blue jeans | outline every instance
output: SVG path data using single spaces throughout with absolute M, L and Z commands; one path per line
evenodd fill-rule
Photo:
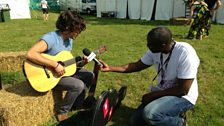
M 142 105 L 139 106 L 136 113 L 132 116 L 131 121 L 132 119 L 131 124 L 133 126 L 152 126 L 150 125 L 157 126 L 182 126 L 184 121 L 183 122 L 183 118 L 180 116 L 182 115 L 188 110 L 193 107 L 193 104 L 192 104 L 187 100 L 181 97 L 171 96 L 165 96 L 148 103 L 146 106 Z

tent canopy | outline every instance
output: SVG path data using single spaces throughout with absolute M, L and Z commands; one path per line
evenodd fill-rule
M 25 19 L 29 18 L 27 19 L 31 18 L 30 13 L 29 4 L 29 0 L 0 0 L 0 4 L 8 4 L 10 9 L 10 18 L 13 19 Z
M 155 16 L 155 20 L 168 20 L 173 17 L 181 17 L 185 16 L 185 4 L 183 0 L 97 0 L 97 17 L 101 17 L 101 12 L 108 11 L 112 11 L 116 12 L 116 17 L 119 18 L 124 18 L 128 17 L 131 19 L 151 20 L 153 12 L 153 11 L 156 7 Z M 157 2 L 156 3 L 156 4 L 153 3 Z

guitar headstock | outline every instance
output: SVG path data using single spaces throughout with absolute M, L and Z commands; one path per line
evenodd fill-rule
M 103 53 L 107 51 L 107 47 L 105 45 L 98 48 L 98 49 L 93 52 L 98 55 Z

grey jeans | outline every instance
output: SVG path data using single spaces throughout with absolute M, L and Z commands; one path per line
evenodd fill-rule
M 83 92 L 85 93 L 86 86 L 88 88 L 91 84 L 94 77 L 94 75 L 92 72 L 85 70 L 87 69 L 82 69 L 77 72 L 72 76 L 64 77 L 63 76 L 59 82 L 53 90 L 54 97 L 57 96 L 57 100 L 55 102 L 55 108 L 56 114 L 62 114 L 66 113 L 70 111 L 73 105 L 77 101 L 78 103 L 77 99 L 80 95 L 81 93 L 83 96 Z M 66 91 L 66 93 L 64 97 L 60 99 L 58 99 L 61 95 L 62 97 L 62 91 Z M 84 97 L 82 96 L 83 99 L 81 100 L 84 100 Z

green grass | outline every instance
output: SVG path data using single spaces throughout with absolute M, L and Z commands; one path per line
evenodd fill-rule
M 99 57 L 111 65 L 117 65 L 137 60 L 147 51 L 146 42 L 146 35 L 149 30 L 157 26 L 167 26 L 172 30 L 175 40 L 188 42 L 195 48 L 201 61 L 198 77 L 199 90 L 200 94 L 195 108 L 188 112 L 188 122 L 189 126 L 222 126 L 224 123 L 224 100 L 222 97 L 224 90 L 223 85 L 224 65 L 222 64 L 224 61 L 224 39 L 223 35 L 224 29 L 222 25 L 213 24 L 210 32 L 209 39 L 200 41 L 201 40 L 191 40 L 183 39 L 183 36 L 189 31 L 189 26 L 181 25 L 182 26 L 170 25 L 168 21 L 148 21 L 134 20 L 99 18 L 84 15 L 84 17 L 87 21 L 87 28 L 75 41 L 73 52 L 72 52 L 74 56 L 82 56 L 82 48 L 88 48 L 91 50 L 97 49 L 100 45 L 107 45 L 108 51 Z M 98 83 L 96 91 L 96 96 L 99 96 L 100 92 L 111 87 L 118 89 L 123 85 L 127 85 L 128 89 L 127 94 L 120 109 L 116 111 L 107 126 L 124 126 L 128 124 L 128 121 L 135 108 L 140 104 L 141 96 L 146 93 L 152 79 L 156 74 L 154 68 L 152 68 L 139 72 L 130 74 L 108 73 L 99 73 Z M 4 23 L 0 23 L 0 52 L 17 51 L 26 51 L 44 34 L 55 29 L 55 24 L 58 14 L 56 13 L 50 13 L 49 21 L 43 21 L 41 12 L 36 11 L 32 11 L 32 19 L 22 20 L 13 20 Z M 41 126 L 50 126 L 55 124 L 56 120 L 53 118 L 41 124 Z M 8 82 L 12 73 L 4 73 L 3 82 Z M 23 81 L 24 78 L 16 77 L 22 73 L 14 73 L 15 81 Z M 85 67 L 91 70 L 94 64 L 90 63 Z

